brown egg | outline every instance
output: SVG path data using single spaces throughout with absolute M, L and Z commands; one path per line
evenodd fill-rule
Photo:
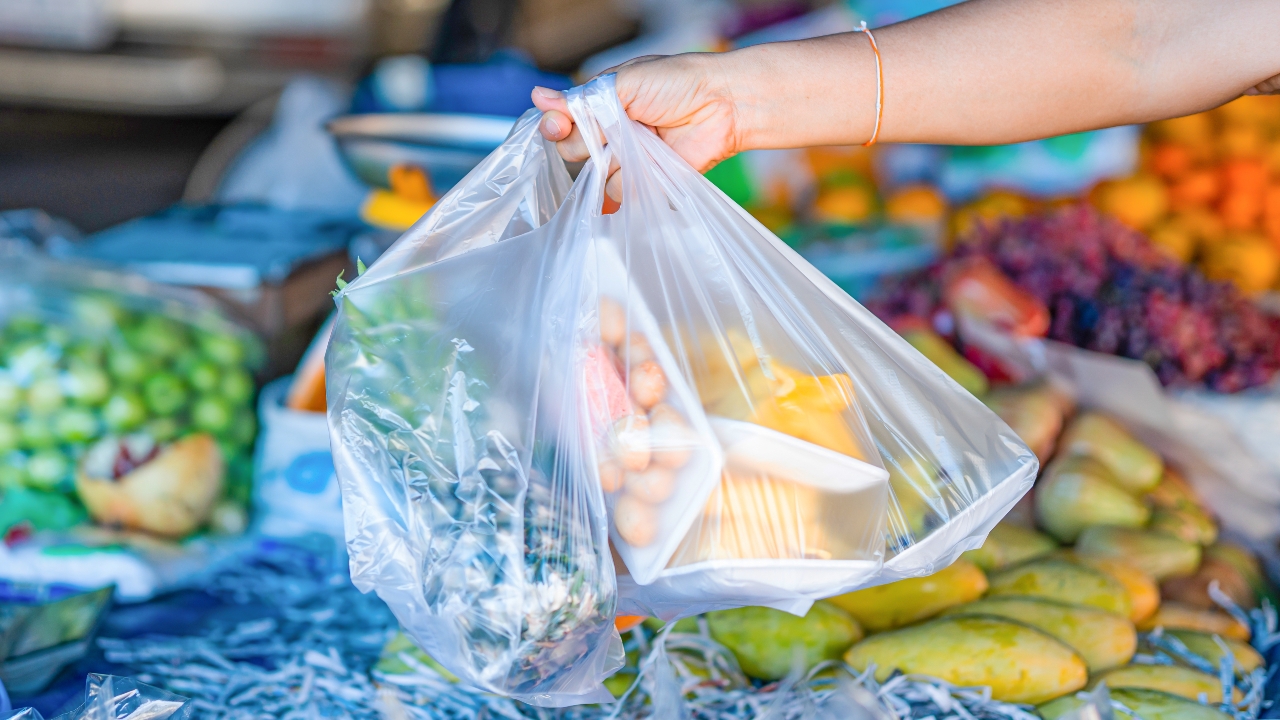
M 655 354 L 647 338 L 639 332 L 632 332 L 623 346 L 619 348 L 619 354 L 623 363 L 633 367 L 655 359 Z
M 646 547 L 655 540 L 657 532 L 657 512 L 651 505 L 629 495 L 623 495 L 614 506 L 614 523 L 620 537 L 629 544 L 635 547 Z
M 620 461 L 623 468 L 632 471 L 641 471 L 647 468 L 651 459 L 651 443 L 649 422 L 645 415 L 627 415 L 614 422 L 611 438 L 613 453 Z
M 626 327 L 627 321 L 625 309 L 618 302 L 606 297 L 601 297 L 599 307 L 599 320 L 600 334 L 602 341 L 616 349 L 623 341 L 626 336 Z
M 637 365 L 633 364 L 628 377 L 631 397 L 641 408 L 648 410 L 663 400 L 667 391 L 667 379 L 664 372 L 657 362 L 650 360 Z
M 604 460 L 599 463 L 598 470 L 601 487 L 605 493 L 612 493 L 616 492 L 622 488 L 624 480 L 623 470 L 619 463 L 614 460 Z
M 646 502 L 653 504 L 661 503 L 670 498 L 674 491 L 675 485 L 675 475 L 671 469 L 651 464 L 647 470 L 637 473 L 626 473 L 625 484 L 628 494 Z

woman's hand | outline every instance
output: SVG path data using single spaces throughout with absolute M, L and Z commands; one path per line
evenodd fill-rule
M 744 127 L 721 56 L 706 54 L 685 54 L 674 56 L 650 56 L 636 59 L 608 71 L 616 73 L 616 88 L 623 107 L 631 119 L 650 127 L 691 166 L 702 172 L 744 149 Z M 560 92 L 539 87 L 531 93 L 535 106 L 545 112 L 540 129 L 545 138 L 555 141 L 562 158 L 573 163 L 588 158 L 587 148 L 568 111 L 566 100 Z M 620 181 L 615 160 L 605 191 L 616 201 L 621 200 Z

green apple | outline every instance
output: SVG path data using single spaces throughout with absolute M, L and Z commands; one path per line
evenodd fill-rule
M 223 366 L 239 366 L 245 362 L 246 356 L 244 344 L 240 339 L 229 333 L 213 331 L 206 331 L 199 334 L 199 343 L 202 353 L 213 362 Z
M 72 465 L 61 451 L 54 449 L 40 451 L 32 455 L 26 466 L 26 481 L 29 486 L 39 489 L 52 490 L 68 478 L 71 471 Z
M 27 392 L 27 408 L 33 415 L 51 415 L 63 407 L 65 397 L 60 378 L 51 374 L 33 381 Z
M 128 431 L 138 427 L 146 418 L 146 409 L 142 398 L 135 392 L 124 390 L 119 390 L 109 398 L 102 411 L 104 421 L 108 429 L 114 432 Z
M 72 443 L 83 443 L 94 439 L 100 433 L 100 423 L 95 413 L 85 408 L 71 407 L 59 411 L 53 418 L 52 424 L 54 432 L 63 442 Z
M 201 393 L 213 393 L 218 389 L 222 381 L 221 373 L 217 364 L 207 360 L 201 360 L 191 366 L 187 374 L 187 379 L 192 388 Z
M 251 375 L 242 368 L 237 367 L 228 369 L 221 381 L 221 389 L 222 395 L 232 406 L 239 406 L 248 402 L 252 397 L 254 390 L 254 384 Z
M 107 350 L 107 363 L 110 373 L 120 381 L 128 383 L 141 383 L 152 372 L 153 368 L 144 355 L 129 346 L 122 344 L 114 344 Z
M 177 439 L 183 428 L 175 417 L 160 417 L 151 419 L 145 424 L 143 429 L 147 433 L 158 443 L 165 443 Z
M 147 406 L 154 413 L 158 415 L 170 415 L 176 412 L 186 405 L 188 398 L 187 390 L 181 379 L 172 373 L 166 372 L 159 372 L 148 378 L 143 387 L 143 391 Z
M 232 410 L 224 400 L 214 396 L 203 396 L 191 407 L 191 418 L 193 426 L 198 429 L 220 436 L 226 433 L 232 423 Z
M 110 377 L 98 366 L 75 362 L 65 377 L 65 383 L 68 394 L 72 400 L 82 405 L 95 406 L 100 405 L 109 397 L 112 388 Z
M 29 416 L 19 424 L 19 431 L 20 445 L 25 449 L 36 450 L 50 448 L 56 445 L 57 438 L 48 419 L 36 416 Z

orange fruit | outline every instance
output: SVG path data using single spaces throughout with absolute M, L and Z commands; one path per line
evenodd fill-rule
M 1152 148 L 1150 156 L 1150 167 L 1154 173 L 1166 179 L 1175 179 L 1181 177 L 1192 169 L 1192 152 L 1184 145 L 1167 142 L 1157 144 Z
M 1149 235 L 1151 242 L 1168 255 L 1184 263 L 1189 262 L 1195 253 L 1197 240 L 1194 230 L 1181 223 L 1176 216 L 1157 223 L 1151 230 Z
M 1210 209 L 1205 207 L 1192 207 L 1175 212 L 1173 218 L 1180 227 L 1184 228 L 1191 233 L 1195 240 L 1197 247 L 1218 242 L 1224 238 L 1226 231 L 1222 219 Z
M 1212 279 L 1232 281 L 1245 294 L 1256 294 L 1271 288 L 1280 276 L 1280 250 L 1266 238 L 1257 233 L 1238 233 L 1230 236 L 1222 242 L 1207 248 L 1202 261 L 1202 268 L 1206 276 Z
M 1148 128 L 1154 137 L 1168 141 L 1181 143 L 1192 146 L 1208 142 L 1211 138 L 1213 133 L 1213 120 L 1206 114 L 1202 113 L 1153 123 Z
M 1264 195 L 1263 212 L 1263 227 L 1267 237 L 1280 249 L 1280 184 L 1273 184 L 1267 188 Z
M 928 185 L 911 185 L 903 188 L 892 194 L 886 201 L 886 214 L 891 221 L 906 224 L 929 224 L 939 222 L 945 217 L 948 205 L 945 197 L 935 187 Z
M 858 224 L 864 222 L 870 218 L 875 209 L 875 198 L 874 191 L 870 186 L 858 184 L 823 189 L 818 195 L 813 204 L 813 211 L 816 218 L 824 222 L 846 224 Z
M 1255 124 L 1236 123 L 1227 124 L 1223 129 L 1218 139 L 1218 150 L 1220 157 L 1225 159 L 1236 158 L 1255 158 L 1262 155 L 1265 145 L 1265 138 L 1261 129 Z
M 999 189 L 990 191 L 978 199 L 960 208 L 953 215 L 951 221 L 952 237 L 959 240 L 966 238 L 980 226 L 1004 218 L 1018 218 L 1029 214 L 1035 207 L 1033 201 L 1013 191 Z
M 1139 230 L 1148 228 L 1168 211 L 1170 202 L 1169 195 L 1164 185 L 1157 178 L 1147 175 L 1139 175 L 1121 180 L 1106 181 L 1098 186 L 1095 193 L 1095 202 L 1101 211 L 1114 217 L 1122 223 Z
M 1175 209 L 1209 205 L 1218 197 L 1221 191 L 1220 174 L 1214 169 L 1207 168 L 1192 171 L 1175 183 L 1170 189 L 1170 202 Z

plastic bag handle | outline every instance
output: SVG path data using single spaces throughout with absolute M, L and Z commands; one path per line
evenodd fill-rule
M 621 127 L 626 117 L 616 93 L 615 75 L 611 73 L 594 79 L 584 85 L 573 87 L 565 93 L 569 111 L 587 147 L 590 158 L 602 177 L 606 177 L 613 154 L 607 143 Z

